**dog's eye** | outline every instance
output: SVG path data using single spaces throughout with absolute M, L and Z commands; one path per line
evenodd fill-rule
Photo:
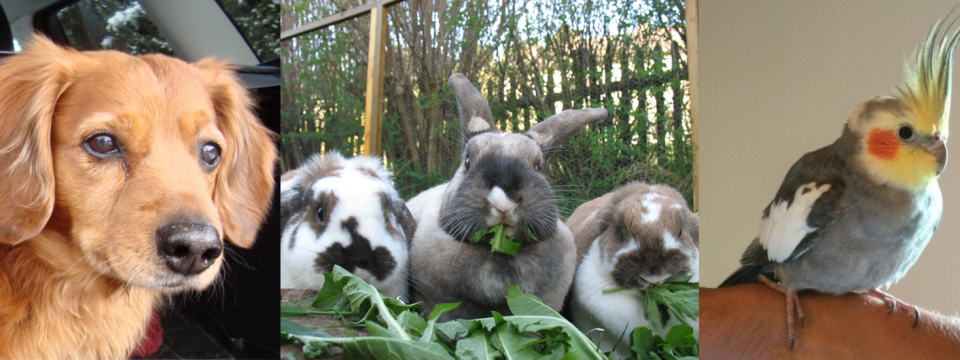
M 93 137 L 87 140 L 86 143 L 90 150 L 100 155 L 104 155 L 117 152 L 118 151 L 118 147 L 116 139 L 113 136 L 105 134 L 101 134 Z
M 200 156 L 201 160 L 206 164 L 210 166 L 215 166 L 219 162 L 221 149 L 216 144 L 212 143 L 208 143 L 203 145 Z

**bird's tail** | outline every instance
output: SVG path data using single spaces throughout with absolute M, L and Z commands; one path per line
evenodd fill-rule
M 769 266 L 759 265 L 745 265 L 742 266 L 727 278 L 724 282 L 719 285 L 720 288 L 743 284 L 749 284 L 758 282 L 758 276 L 763 275 L 771 279 L 775 278 L 772 270 Z

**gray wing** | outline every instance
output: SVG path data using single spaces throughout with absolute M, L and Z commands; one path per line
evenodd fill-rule
M 742 265 L 766 265 L 798 258 L 810 248 L 835 219 L 840 210 L 845 184 L 842 178 L 847 166 L 835 150 L 836 143 L 802 156 L 791 168 L 784 179 L 774 199 L 764 210 L 761 228 L 761 237 L 767 236 L 766 239 L 757 238 L 748 246 L 741 259 Z M 808 233 L 783 231 L 782 228 L 789 228 L 790 222 L 804 223 L 811 229 Z M 809 208 L 809 213 L 805 218 L 798 217 L 802 210 Z M 829 185 L 829 189 L 818 194 L 814 188 L 824 189 L 823 185 Z M 765 225 L 768 230 L 764 231 Z

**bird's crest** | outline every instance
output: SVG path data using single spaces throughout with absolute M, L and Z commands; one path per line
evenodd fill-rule
M 941 28 L 950 14 L 938 19 L 931 28 L 925 40 L 916 50 L 914 62 L 905 62 L 905 83 L 903 87 L 897 87 L 900 93 L 899 97 L 907 107 L 911 109 L 917 118 L 917 129 L 931 134 L 939 131 L 945 138 L 948 134 L 948 126 L 950 107 L 952 68 L 955 52 L 960 40 L 960 28 L 950 30 L 954 23 L 948 24 L 941 37 Z

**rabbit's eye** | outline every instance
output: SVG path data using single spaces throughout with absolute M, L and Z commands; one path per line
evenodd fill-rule
M 538 172 L 542 170 L 542 166 L 539 162 L 537 162 L 533 164 L 533 169 Z
M 470 157 L 466 157 L 465 160 L 465 169 L 468 170 L 469 170 L 470 166 Z
M 317 216 L 318 220 L 323 221 L 324 217 L 324 211 L 323 207 L 318 207 L 317 212 Z

